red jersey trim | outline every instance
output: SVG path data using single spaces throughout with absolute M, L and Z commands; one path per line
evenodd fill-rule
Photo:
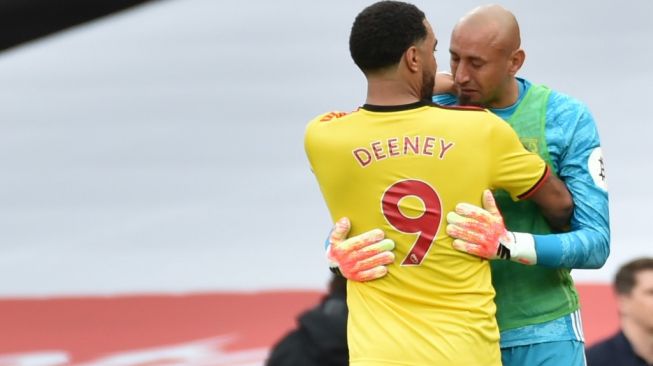
M 548 178 L 551 173 L 550 169 L 548 165 L 546 165 L 546 168 L 543 174 L 536 184 L 526 192 L 518 196 L 519 199 L 522 200 L 530 198 L 543 184 Z
M 448 105 L 442 105 L 434 103 L 432 103 L 436 106 L 443 109 L 454 110 L 475 111 L 486 111 L 486 109 L 481 107 L 475 106 L 468 106 Z
M 340 118 L 349 114 L 350 113 L 344 112 L 331 112 L 325 115 L 320 118 L 320 122 L 326 122 L 331 121 L 331 120 Z

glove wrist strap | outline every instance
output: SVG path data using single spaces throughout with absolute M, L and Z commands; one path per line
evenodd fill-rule
M 509 232 L 514 238 L 514 242 L 510 250 L 509 259 L 513 261 L 528 265 L 535 265 L 537 262 L 537 256 L 535 248 L 535 241 L 533 235 L 528 233 Z

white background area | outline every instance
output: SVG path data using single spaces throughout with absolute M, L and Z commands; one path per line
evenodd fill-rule
M 371 1 L 261 1 L 169 0 L 143 6 L 0 54 L 0 297 L 159 292 L 240 291 L 283 289 L 324 289 L 329 276 L 323 257 L 323 242 L 332 224 L 303 153 L 304 125 L 317 114 L 332 110 L 352 111 L 365 101 L 365 81 L 349 57 L 348 34 L 355 15 Z M 653 244 L 650 240 L 652 199 L 651 182 L 653 124 L 649 110 L 652 101 L 653 67 L 653 1 L 634 0 L 603 3 L 590 0 L 533 2 L 500 1 L 517 15 L 528 60 L 520 75 L 572 95 L 590 105 L 601 133 L 609 183 L 612 232 L 612 254 L 603 269 L 572 272 L 580 282 L 610 282 L 618 265 L 634 257 L 653 253 Z M 448 70 L 448 39 L 455 20 L 482 2 L 478 1 L 415 1 L 427 14 L 440 41 L 437 54 L 440 70 Z

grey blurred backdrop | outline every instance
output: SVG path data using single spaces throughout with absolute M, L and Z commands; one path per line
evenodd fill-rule
M 332 223 L 302 151 L 304 126 L 314 115 L 331 110 L 351 111 L 364 102 L 365 82 L 348 55 L 348 33 L 355 14 L 372 1 L 261 1 L 170 0 L 151 3 L 0 54 L 0 297 L 151 292 L 238 291 L 278 289 L 324 289 L 329 275 L 324 263 L 322 244 Z M 639 0 L 599 3 L 589 0 L 534 2 L 512 0 L 497 2 L 512 10 L 520 21 L 527 62 L 520 75 L 575 96 L 589 105 L 598 123 L 606 160 L 611 203 L 612 253 L 606 267 L 597 271 L 573 271 L 577 281 L 608 282 L 619 264 L 635 256 L 653 253 L 649 230 L 653 199 L 650 190 L 653 127 L 648 109 L 651 98 L 652 70 L 653 1 Z M 448 47 L 451 28 L 461 15 L 484 2 L 462 1 L 415 1 L 427 14 L 440 41 L 437 54 L 440 70 L 448 70 Z

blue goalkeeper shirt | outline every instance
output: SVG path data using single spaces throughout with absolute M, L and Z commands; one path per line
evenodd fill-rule
M 605 170 L 597 127 L 591 113 L 584 104 L 562 93 L 552 91 L 548 101 L 545 124 L 545 136 L 551 160 L 559 176 L 566 184 L 573 197 L 575 207 L 571 221 L 571 231 L 567 233 L 542 235 L 534 235 L 537 255 L 537 265 L 560 268 L 577 268 L 581 269 L 600 268 L 608 258 L 610 241 L 608 197 Z M 555 320 L 501 332 L 501 348 L 561 340 L 583 340 L 582 327 L 578 311 Z M 517 77 L 519 88 L 519 100 L 513 105 L 506 108 L 490 110 L 505 120 L 510 118 L 531 85 L 529 81 Z M 455 96 L 448 94 L 434 96 L 433 102 L 444 105 L 454 105 L 458 102 Z

